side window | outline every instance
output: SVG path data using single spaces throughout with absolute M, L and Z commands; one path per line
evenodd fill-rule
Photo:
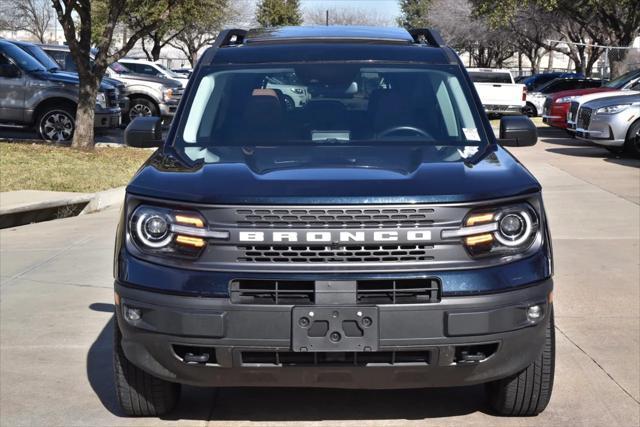
M 10 65 L 10 62 L 2 52 L 0 52 L 0 65 Z
M 56 51 L 46 51 L 47 54 L 55 60 L 62 69 L 66 70 L 66 66 L 65 62 L 66 56 L 64 52 Z
M 639 80 L 631 85 L 630 84 L 629 90 L 631 90 L 640 91 L 640 80 Z
M 147 64 L 143 64 L 142 67 L 144 75 L 145 74 L 157 76 L 164 76 L 164 74 L 159 70 L 152 66 Z
M 140 71 L 138 65 L 139 64 L 132 63 L 128 63 L 126 62 L 122 64 L 133 72 L 136 73 L 140 73 Z

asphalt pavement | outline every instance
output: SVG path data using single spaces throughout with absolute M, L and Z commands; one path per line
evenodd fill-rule
M 640 160 L 614 157 L 604 149 L 586 146 L 551 129 L 541 129 L 541 140 L 536 147 L 511 149 L 543 184 L 545 204 L 550 218 L 556 260 L 555 293 L 557 360 L 554 392 L 548 409 L 538 417 L 522 419 L 494 417 L 485 409 L 483 387 L 384 391 L 356 391 L 305 389 L 209 389 L 185 387 L 178 410 L 164 419 L 133 419 L 123 417 L 115 401 L 111 358 L 113 318 L 112 263 L 114 232 L 120 210 L 112 209 L 100 213 L 0 230 L 0 425 L 88 426 L 189 425 L 205 426 L 268 425 L 396 426 L 413 425 L 461 426 L 472 425 L 517 426 L 640 426 Z

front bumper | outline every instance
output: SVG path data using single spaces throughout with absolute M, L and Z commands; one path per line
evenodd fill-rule
M 375 306 L 379 315 L 377 351 L 373 353 L 358 353 L 359 357 L 389 355 L 394 362 L 357 364 L 352 352 L 329 352 L 321 357 L 314 353 L 292 352 L 293 306 L 232 304 L 228 298 L 209 298 L 173 295 L 147 291 L 116 281 L 115 289 L 120 299 L 116 314 L 125 355 L 135 365 L 155 376 L 169 381 L 201 386 L 290 386 L 349 388 L 408 388 L 458 386 L 482 383 L 506 377 L 520 371 L 532 363 L 542 349 L 550 312 L 549 295 L 553 287 L 552 279 L 548 279 L 517 290 L 484 295 L 443 297 L 440 302 L 424 304 L 388 304 Z M 186 363 L 179 355 L 178 348 L 206 348 L 214 356 L 206 363 Z M 469 363 L 460 358 L 461 351 L 487 347 L 487 359 Z M 542 314 L 536 322 L 527 320 L 526 311 L 532 304 L 542 307 Z M 141 309 L 141 319 L 132 321 L 123 317 L 124 306 Z M 400 363 L 404 354 L 427 354 L 421 363 Z M 250 357 L 257 355 L 264 357 L 258 362 Z M 337 311 L 344 306 L 334 305 Z
M 569 111 L 569 103 L 563 103 L 561 104 L 555 104 L 551 107 L 550 111 L 545 110 L 542 115 L 544 123 L 550 126 L 565 129 L 567 128 L 567 115 Z
M 94 118 L 94 128 L 116 128 L 120 127 L 121 121 L 121 110 L 118 106 L 117 108 L 101 109 L 96 111 Z
M 484 107 L 486 113 L 489 114 L 512 115 L 518 115 L 522 114 L 522 109 L 525 105 L 495 105 L 485 104 Z
M 163 102 L 159 103 L 159 108 L 161 117 L 173 117 L 175 114 L 177 110 L 179 102 L 178 101 L 170 100 L 171 101 Z

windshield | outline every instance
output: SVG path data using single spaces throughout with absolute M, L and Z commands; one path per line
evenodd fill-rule
M 640 77 L 640 70 L 636 69 L 628 72 L 622 75 L 615 79 L 610 81 L 603 85 L 604 87 L 615 88 L 623 88 L 628 83 L 635 78 Z
M 354 64 L 321 64 L 313 63 L 280 68 L 251 68 L 214 71 L 201 78 L 192 102 L 175 145 L 184 150 L 192 160 L 214 158 L 203 151 L 215 151 L 217 147 L 322 146 L 359 146 L 404 145 L 421 146 L 462 148 L 465 153 L 474 152 L 486 142 L 477 111 L 472 105 L 469 90 L 465 88 L 457 67 L 447 66 L 426 68 L 390 66 L 373 67 Z
M 10 43 L 5 43 L 7 44 L 3 44 L 3 49 L 6 55 L 12 58 L 20 68 L 24 71 L 29 72 L 46 71 L 42 64 L 30 55 L 24 51 L 20 48 Z
M 123 74 L 130 73 L 132 72 L 126 67 L 120 63 L 119 62 L 115 62 L 109 66 L 114 71 L 119 74 Z
M 24 46 L 19 46 L 44 66 L 47 70 L 52 71 L 56 71 L 60 69 L 59 65 L 48 55 L 39 47 L 34 45 L 22 45 Z
M 184 77 L 179 75 L 161 64 L 156 63 L 155 65 L 160 68 L 165 72 L 165 74 L 172 78 L 184 78 Z
M 476 83 L 494 83 L 511 84 L 512 82 L 511 74 L 502 72 L 490 72 L 472 71 L 468 71 L 469 75 L 472 81 Z

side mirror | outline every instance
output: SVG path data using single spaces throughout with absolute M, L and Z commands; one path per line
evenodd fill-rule
M 162 135 L 162 122 L 160 117 L 137 117 L 126 127 L 124 134 L 124 141 L 126 146 L 141 148 L 150 148 L 159 147 L 163 144 Z
M 20 71 L 15 65 L 11 64 L 1 64 L 0 67 L 0 77 L 9 78 L 16 78 L 20 76 L 21 75 Z
M 513 147 L 534 146 L 537 142 L 537 129 L 534 123 L 526 116 L 506 116 L 501 118 L 500 124 L 499 139 L 498 143 L 503 146 Z

